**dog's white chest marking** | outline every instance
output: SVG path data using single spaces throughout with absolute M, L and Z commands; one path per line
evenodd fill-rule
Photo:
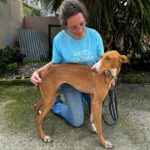
M 112 69 L 109 70 L 114 78 L 115 77 L 117 76 L 117 68 Z

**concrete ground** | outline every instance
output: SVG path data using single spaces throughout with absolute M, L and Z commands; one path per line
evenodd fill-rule
M 31 86 L 12 86 L 4 87 L 0 86 L 0 150 L 65 150 L 103 150 L 104 148 L 100 145 L 99 140 L 95 134 L 91 132 L 91 129 L 88 112 L 85 109 L 85 122 L 83 126 L 79 128 L 73 128 L 63 120 L 50 112 L 45 120 L 44 127 L 48 135 L 51 135 L 54 141 L 47 144 L 41 141 L 37 131 L 34 118 L 35 116 L 33 106 L 33 104 L 37 102 L 35 99 L 39 99 L 39 95 L 35 87 Z M 117 87 L 117 96 L 118 102 L 119 120 L 115 126 L 108 126 L 103 123 L 103 128 L 104 134 L 107 139 L 112 142 L 114 146 L 114 150 L 150 150 L 150 84 L 119 84 Z M 9 90 L 19 92 L 21 96 L 16 100 L 13 94 L 9 95 Z M 22 89 L 26 89 L 30 96 L 29 97 L 24 94 L 25 91 L 21 91 Z M 22 97 L 27 100 L 22 100 Z

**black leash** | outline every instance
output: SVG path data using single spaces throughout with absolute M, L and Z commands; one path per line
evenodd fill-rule
M 109 104 L 109 114 L 110 112 L 111 121 L 107 121 L 109 120 L 106 121 L 106 112 L 105 111 L 102 113 L 102 117 L 105 124 L 109 126 L 111 126 L 115 125 L 118 119 L 118 114 L 117 101 L 116 88 L 114 85 L 109 91 L 108 96 L 109 94 L 109 101 L 110 99 Z M 103 104 L 103 108 L 105 109 L 105 105 L 104 107 L 106 101 L 106 99 Z

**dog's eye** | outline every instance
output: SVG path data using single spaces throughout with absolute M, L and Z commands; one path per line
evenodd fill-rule
M 111 59 L 111 58 L 107 56 L 105 60 L 108 61 L 112 60 Z

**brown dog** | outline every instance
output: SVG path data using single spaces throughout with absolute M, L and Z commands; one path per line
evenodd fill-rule
M 44 99 L 39 102 L 39 103 L 35 105 L 35 109 L 38 111 L 43 104 L 45 106 L 44 107 L 43 111 L 39 115 L 36 120 L 38 130 L 42 139 L 46 142 L 50 142 L 52 141 L 51 137 L 47 136 L 43 130 L 42 127 L 43 120 L 54 104 L 57 91 L 60 85 L 64 83 L 67 83 L 73 86 L 80 91 L 84 92 L 91 93 L 92 100 L 91 105 L 91 121 L 93 130 L 95 131 L 100 139 L 102 145 L 106 148 L 112 148 L 112 144 L 110 142 L 106 141 L 103 135 L 102 128 L 101 116 L 102 106 L 104 99 L 108 92 L 111 84 L 111 81 L 118 75 L 122 63 L 126 63 L 128 62 L 128 58 L 124 55 L 120 55 L 117 51 L 109 51 L 104 54 L 99 62 L 98 62 L 93 66 L 85 66 L 77 64 L 56 64 L 50 65 L 45 69 L 39 72 L 41 79 L 42 77 L 42 82 L 39 86 L 40 91 Z

